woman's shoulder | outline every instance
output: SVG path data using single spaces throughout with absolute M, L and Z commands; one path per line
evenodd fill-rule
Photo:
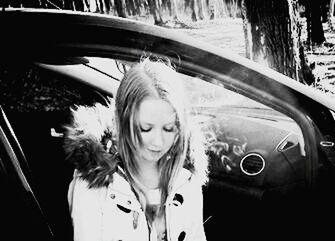
M 98 188 L 94 188 L 90 187 L 90 183 L 86 180 L 80 177 L 80 175 L 77 170 L 76 171 L 75 169 L 73 178 L 69 185 L 68 189 L 68 193 L 67 197 L 70 210 L 74 207 L 73 204 L 74 202 L 78 206 L 79 204 L 88 203 L 94 203 L 98 204 L 100 201 L 101 197 L 105 196 L 107 188 L 103 187 Z
M 82 175 L 76 168 L 74 172 L 73 178 L 69 186 L 69 190 L 73 189 L 73 191 L 80 192 L 97 193 L 107 189 L 108 185 L 106 186 L 92 186 L 92 182 L 86 178 L 82 176 Z
M 113 140 L 115 135 L 114 120 L 114 105 L 111 103 L 106 106 L 98 103 L 93 106 L 78 106 L 74 109 L 72 109 L 72 121 L 69 125 L 65 126 L 66 130 L 64 141 L 64 149 L 67 161 L 73 164 L 80 174 L 81 178 L 88 182 L 89 187 L 99 187 L 108 186 L 119 162 L 119 158 L 115 149 Z
M 98 174 L 92 174 L 92 176 L 88 175 L 87 172 L 81 172 L 80 170 L 76 169 L 74 170 L 72 182 L 70 183 L 74 183 L 77 185 L 87 189 L 97 190 L 102 189 L 115 188 L 115 186 L 120 186 L 124 187 L 130 185 L 125 176 L 124 173 L 119 171 L 117 166 L 114 171 L 109 171 L 103 174 L 99 179 L 103 179 L 99 185 L 97 182 Z
M 130 195 L 132 192 L 131 186 L 126 177 L 124 173 L 118 169 L 118 170 L 114 172 L 109 176 L 108 178 L 106 174 L 106 180 L 104 185 L 95 185 L 95 183 L 88 179 L 84 176 L 77 170 L 75 170 L 71 184 L 69 186 L 69 190 L 73 185 L 73 188 L 77 188 L 77 189 L 82 191 L 83 192 L 99 193 L 104 192 L 115 192 L 122 193 Z

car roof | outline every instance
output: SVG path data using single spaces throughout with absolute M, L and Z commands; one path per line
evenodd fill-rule
M 266 88 L 279 88 L 277 96 L 282 99 L 285 91 L 299 93 L 303 96 L 313 100 L 335 111 L 335 102 L 333 98 L 319 90 L 300 83 L 280 73 L 231 52 L 201 41 L 175 30 L 152 25 L 134 20 L 94 13 L 61 10 L 39 9 L 9 9 L 3 10 L 0 14 L 0 28 L 3 32 L 0 43 L 8 47 L 3 50 L 8 54 L 14 53 L 13 51 L 36 55 L 44 55 L 35 49 L 42 51 L 51 46 L 54 52 L 50 52 L 50 56 L 58 53 L 60 49 L 64 47 L 71 48 L 71 54 L 81 54 L 82 48 L 87 48 L 85 53 L 103 56 L 103 51 L 112 52 L 118 57 L 134 59 L 134 56 L 140 57 L 145 50 L 161 55 L 166 55 L 175 59 L 183 57 L 182 61 L 186 67 L 197 63 L 203 71 L 211 74 L 215 71 L 232 78 L 243 80 L 240 84 L 244 82 L 266 92 Z M 54 66 L 55 70 L 61 67 Z M 131 55 L 126 54 L 131 51 Z

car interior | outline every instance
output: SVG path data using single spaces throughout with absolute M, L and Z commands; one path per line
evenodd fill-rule
M 67 80 L 65 76 L 59 76 L 43 70 L 30 63 L 20 68 L 8 65 L 2 68 L 2 79 L 8 80 L 9 85 L 2 89 L 9 94 L 1 99 L 1 106 L 13 130 L 21 148 L 27 164 L 23 170 L 25 175 L 29 177 L 28 181 L 49 224 L 54 236 L 59 240 L 71 240 L 72 234 L 72 225 L 68 210 L 67 198 L 67 189 L 73 174 L 73 168 L 70 163 L 66 163 L 63 148 L 63 126 L 70 121 L 69 112 L 74 103 L 78 104 L 89 105 L 97 101 L 102 101 L 101 96 L 88 88 L 80 85 L 76 85 L 74 81 Z M 36 87 L 43 93 L 40 96 L 36 94 Z M 13 92 L 13 84 L 15 87 L 15 92 Z M 21 158 L 21 164 L 25 159 Z
M 251 100 L 247 101 L 236 94 L 228 96 L 211 88 L 205 93 L 200 93 L 200 98 L 194 94 L 203 89 L 204 84 L 197 85 L 199 78 L 192 76 L 188 86 L 192 93 L 193 113 L 203 127 L 210 145 L 208 150 L 209 162 L 209 183 L 204 188 L 204 223 L 207 239 L 216 240 L 227 232 L 234 232 L 237 237 L 249 237 L 251 232 L 254 236 L 264 227 L 278 227 L 280 218 L 287 218 L 286 229 L 290 230 L 296 222 L 301 221 L 305 213 L 303 208 L 297 209 L 297 203 L 304 199 L 303 191 L 306 186 L 303 162 L 306 158 L 304 138 L 299 126 L 289 117 Z M 47 60 L 0 63 L 0 81 L 2 88 L 0 103 L 3 114 L 8 121 L 7 126 L 12 129 L 18 145 L 15 151 L 21 153 L 18 160 L 41 210 L 56 240 L 72 240 L 72 225 L 67 202 L 67 190 L 73 174 L 74 167 L 65 161 L 65 155 L 63 147 L 64 126 L 71 122 L 70 111 L 75 105 L 85 105 L 90 106 L 97 102 L 106 104 L 107 93 L 90 85 L 73 81 L 77 76 L 66 68 L 84 68 L 88 71 L 94 71 L 110 79 L 114 86 L 105 88 L 115 88 L 128 66 L 125 61 L 91 59 L 79 57 L 55 60 L 51 62 Z M 238 103 L 238 109 L 232 104 L 217 106 L 219 100 Z M 259 136 L 258 130 L 262 130 L 262 139 Z M 102 65 L 112 61 L 113 65 Z M 255 107 L 250 109 L 249 101 Z M 219 88 L 224 89 L 223 85 Z

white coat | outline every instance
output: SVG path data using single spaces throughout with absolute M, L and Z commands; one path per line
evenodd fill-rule
M 94 188 L 88 188 L 88 184 L 86 180 L 82 180 L 76 172 L 69 188 L 68 196 L 74 231 L 74 241 L 146 241 L 150 240 L 150 233 L 145 215 L 128 182 L 118 172 L 114 173 L 113 181 L 108 187 Z M 189 170 L 183 169 L 176 181 L 172 192 L 167 199 L 166 204 L 166 220 L 168 241 L 206 241 L 203 225 L 203 216 L 202 212 L 203 199 L 201 186 Z

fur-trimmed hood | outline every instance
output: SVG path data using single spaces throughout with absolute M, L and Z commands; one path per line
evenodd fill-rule
M 124 166 L 117 152 L 116 141 L 115 110 L 115 103 L 113 99 L 110 99 L 108 104 L 104 105 L 97 103 L 93 106 L 77 106 L 71 110 L 72 118 L 72 123 L 66 126 L 66 130 L 64 144 L 64 148 L 66 155 L 66 159 L 74 165 L 81 177 L 89 183 L 89 186 L 94 188 L 106 186 L 113 181 L 113 173 L 118 170 L 118 166 Z M 205 147 L 202 142 L 203 139 L 199 129 L 199 133 L 192 131 L 188 153 L 183 167 L 187 169 L 192 173 L 198 176 L 204 185 L 207 181 L 207 156 L 205 153 Z

